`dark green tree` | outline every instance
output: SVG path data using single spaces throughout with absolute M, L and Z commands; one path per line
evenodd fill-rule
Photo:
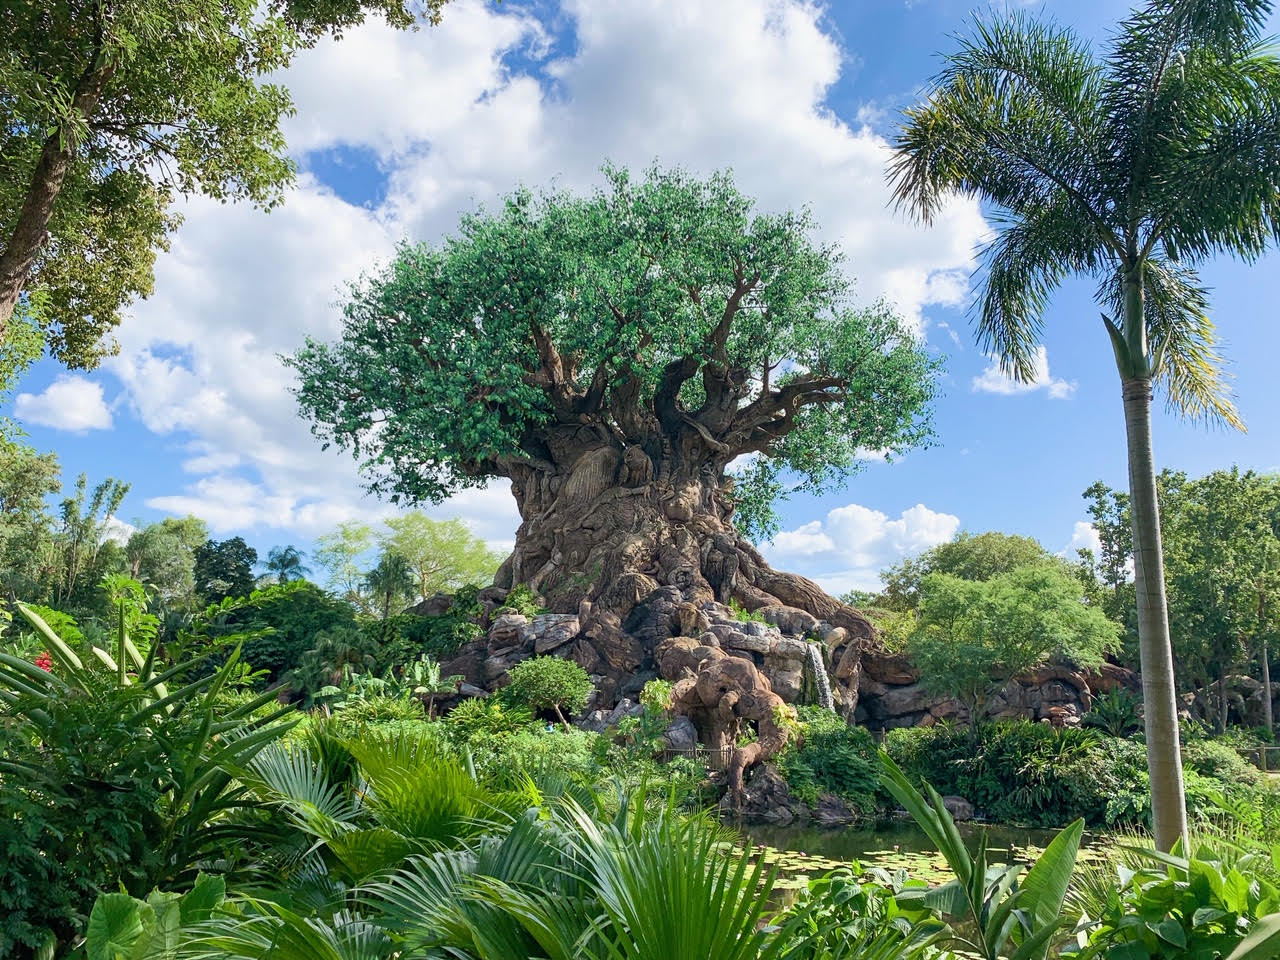
M 196 593 L 203 605 L 217 603 L 228 597 L 247 597 L 255 587 L 254 567 L 258 559 L 257 551 L 238 536 L 221 541 L 209 540 L 195 550 L 194 580 Z
M 1139 636 L 1156 841 L 1166 851 L 1187 831 L 1151 428 L 1152 388 L 1162 386 L 1171 407 L 1184 415 L 1239 425 L 1239 418 L 1225 388 L 1198 265 L 1220 252 L 1255 261 L 1280 234 L 1280 59 L 1260 36 L 1271 7 L 1269 0 L 1151 0 L 1119 25 L 1100 60 L 1073 31 L 1017 14 L 979 23 L 930 84 L 927 103 L 908 111 L 891 172 L 898 200 L 927 222 L 957 190 L 988 202 L 1001 228 L 987 251 L 977 319 L 981 344 L 1017 380 L 1034 380 L 1043 311 L 1054 288 L 1071 273 L 1096 279 L 1102 318 L 1121 383 L 1127 434 Z
M 500 586 L 525 584 L 544 595 L 551 610 L 576 611 L 583 599 L 592 602 L 588 631 L 615 637 L 637 602 L 664 584 L 749 607 L 784 601 L 868 637 L 864 619 L 804 578 L 771 570 L 741 531 L 761 535 L 774 522 L 768 497 L 782 471 L 797 488 L 813 492 L 841 482 L 855 468 L 860 447 L 901 451 L 926 439 L 934 366 L 887 305 L 854 306 L 838 252 L 814 242 L 809 214 L 758 213 L 725 173 L 702 181 L 677 171 L 652 171 L 642 180 L 609 168 L 606 187 L 589 196 L 515 194 L 496 211 L 464 218 L 459 234 L 438 246 L 403 246 L 392 264 L 353 288 L 339 343 L 309 342 L 294 358 L 301 407 L 320 439 L 353 450 L 367 466 L 371 491 L 402 501 L 435 501 L 498 477 L 508 478 L 523 519 L 513 551 L 495 576 Z M 618 670 L 632 670 L 635 647 L 621 640 L 599 646 Z M 756 456 L 742 477 L 730 479 L 725 468 L 748 453 Z
M 112 345 L 105 340 L 128 302 L 151 291 L 153 260 L 179 219 L 170 206 L 180 195 L 201 194 L 221 200 L 246 200 L 268 209 L 280 201 L 294 173 L 278 123 L 293 109 L 286 89 L 263 79 L 285 67 L 297 52 L 327 33 L 339 33 L 374 12 L 396 26 L 410 26 L 419 10 L 436 20 L 443 0 L 285 0 L 28 0 L 0 4 L 0 305 L 0 345 L 6 341 L 16 308 L 46 331 L 51 352 L 70 366 L 92 366 Z
M 554 656 L 539 656 L 519 663 L 509 671 L 510 684 L 504 689 L 504 696 L 514 703 L 534 711 L 552 710 L 567 732 L 569 727 L 565 714 L 582 710 L 590 698 L 593 688 L 592 682 L 586 671 L 574 661 Z

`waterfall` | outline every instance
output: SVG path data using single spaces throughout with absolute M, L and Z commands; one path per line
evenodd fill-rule
M 827 710 L 834 710 L 834 705 L 829 678 L 825 666 L 821 648 L 817 642 L 811 642 L 807 644 L 806 659 L 806 664 L 813 676 L 817 690 L 818 705 Z

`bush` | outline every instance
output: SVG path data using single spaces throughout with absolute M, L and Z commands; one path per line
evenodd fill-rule
M 784 750 L 778 762 L 779 769 L 791 790 L 798 798 L 812 806 L 823 792 L 833 794 L 848 802 L 862 817 L 874 816 L 879 775 L 875 743 L 865 728 L 849 726 L 831 711 L 801 707 L 799 723 L 801 742 Z
M 1228 784 L 1257 785 L 1262 779 L 1262 774 L 1254 766 L 1243 759 L 1237 751 L 1227 744 L 1216 740 L 1194 740 L 1183 745 L 1183 761 L 1186 768 L 1206 777 L 1221 781 Z
M 286 673 L 298 666 L 304 655 L 316 645 L 317 638 L 323 634 L 350 635 L 358 632 L 354 608 L 348 602 L 335 598 L 310 582 L 300 582 L 267 589 L 253 607 L 233 616 L 227 626 L 248 631 L 271 631 L 245 643 L 243 656 L 255 669 L 267 671 L 270 682 L 276 682 Z
M 535 722 L 532 713 L 527 709 L 510 706 L 497 697 L 491 696 L 486 698 L 474 698 L 463 700 L 446 715 L 444 721 L 454 739 L 460 743 L 468 743 L 474 736 L 510 734 L 530 728 Z
M 552 710 L 566 729 L 568 725 L 564 714 L 578 712 L 584 708 L 593 691 L 593 685 L 585 670 L 574 661 L 554 656 L 543 656 L 529 659 L 513 667 L 509 672 L 510 684 L 503 690 L 503 696 L 511 703 L 533 711 Z
M 914 782 L 928 780 L 940 793 L 964 796 L 987 816 L 998 821 L 1042 826 L 1059 826 L 1079 817 L 1096 827 L 1140 820 L 1146 815 L 1146 760 L 1143 745 L 1087 730 L 1054 727 L 1023 721 L 1005 721 L 970 730 L 943 724 L 934 727 L 891 731 L 886 738 L 885 749 Z
M 599 734 L 574 729 L 567 732 L 557 729 L 550 731 L 534 728 L 527 728 L 502 734 L 482 733 L 473 736 L 467 743 L 478 779 L 498 789 L 518 789 L 526 776 L 540 781 L 549 774 L 578 783 L 590 783 L 597 772 L 594 751 Z

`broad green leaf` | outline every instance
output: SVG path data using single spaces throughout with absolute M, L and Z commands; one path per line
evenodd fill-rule
M 135 946 L 154 922 L 154 913 L 151 906 L 124 893 L 106 893 L 100 895 L 92 908 L 86 930 L 85 949 L 89 960 L 131 960 Z
M 1280 913 L 1273 913 L 1256 921 L 1246 936 L 1228 956 L 1225 960 L 1270 960 L 1280 955 Z

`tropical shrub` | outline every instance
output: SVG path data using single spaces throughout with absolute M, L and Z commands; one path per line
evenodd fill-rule
M 1127 737 L 1142 730 L 1141 698 L 1127 690 L 1120 688 L 1095 697 L 1090 709 L 1082 719 L 1084 725 L 1092 728 L 1096 728 L 1113 737 Z
M 897 897 L 904 890 L 915 892 L 927 885 L 922 881 L 909 881 L 903 873 L 891 874 L 877 867 L 863 874 L 857 863 L 812 880 L 772 928 L 775 942 L 782 944 L 781 960 L 843 960 L 855 957 L 867 957 L 879 960 L 907 960 L 936 953 L 932 948 L 950 929 L 935 917 L 933 912 L 918 901 L 905 903 Z
M 266 589 L 251 597 L 252 605 L 225 617 L 227 629 L 251 631 L 261 634 L 244 645 L 243 658 L 256 669 L 267 671 L 267 680 L 273 683 L 298 666 L 304 655 L 316 645 L 317 638 L 323 634 L 345 637 L 358 631 L 355 609 L 347 602 L 331 595 L 312 583 L 300 580 Z
M 1082 922 L 1074 955 L 1082 960 L 1098 957 L 1187 958 L 1203 957 L 1260 958 L 1275 956 L 1280 950 L 1280 915 L 1280 895 L 1272 884 L 1258 877 L 1247 860 L 1233 866 L 1222 863 L 1212 847 L 1201 847 L 1193 858 L 1150 851 L 1137 852 L 1143 863 L 1136 869 L 1120 868 L 1117 881 L 1106 890 L 1105 899 L 1095 915 Z M 1254 939 L 1259 941 L 1256 950 L 1243 943 L 1257 924 Z
M 1107 737 L 1095 731 L 1054 727 L 1022 721 L 1004 721 L 980 726 L 976 731 L 943 724 L 928 728 L 890 730 L 885 741 L 886 750 L 914 782 L 928 781 L 944 794 L 962 795 L 993 820 L 1040 826 L 1057 826 L 1078 817 L 1098 827 L 1143 820 L 1147 812 L 1145 751 L 1139 743 Z
M 226 710 L 220 693 L 241 671 L 235 652 L 218 671 L 188 681 L 199 662 L 170 667 L 157 676 L 153 658 L 143 658 L 121 628 L 115 655 L 94 647 L 83 661 L 32 609 L 18 605 L 27 622 L 47 642 L 54 665 L 48 671 L 8 654 L 0 654 L 0 909 L 0 955 L 10 955 L 20 944 L 31 950 L 68 940 L 82 928 L 97 892 L 120 888 L 137 895 L 157 885 L 179 891 L 192 883 L 199 865 L 213 859 L 234 872 L 248 826 L 233 816 L 256 805 L 227 771 L 288 730 L 278 713 L 254 716 L 272 698 L 269 693 Z
M 509 671 L 509 685 L 503 689 L 503 696 L 511 703 L 533 711 L 551 710 L 567 731 L 566 713 L 576 713 L 584 708 L 593 691 L 593 685 L 585 670 L 574 661 L 554 656 L 541 656 L 520 662 Z
M 1024 876 L 1022 864 L 1001 865 L 988 863 L 986 832 L 980 833 L 975 851 L 968 850 L 940 794 L 927 782 L 921 794 L 885 752 L 880 753 L 882 786 L 903 806 L 947 862 L 954 878 L 935 888 L 910 890 L 914 901 L 964 924 L 951 935 L 953 945 L 963 952 L 990 960 L 1012 957 L 1016 960 L 1045 960 L 1056 935 L 1066 922 L 1064 906 L 1084 825 L 1079 818 L 1056 835 Z M 906 899 L 906 890 L 898 898 Z
M 509 706 L 500 696 L 464 699 L 445 716 L 445 723 L 456 741 L 464 745 L 478 735 L 501 735 L 529 729 L 535 723 L 532 713 L 526 708 Z
M 816 804 L 820 795 L 827 792 L 847 801 L 862 817 L 874 817 L 877 805 L 876 798 L 879 776 L 876 745 L 866 728 L 850 726 L 832 712 L 812 707 L 801 707 L 799 717 L 800 736 L 798 744 L 787 746 L 778 760 L 779 769 L 791 790 L 798 798 L 811 805 Z

